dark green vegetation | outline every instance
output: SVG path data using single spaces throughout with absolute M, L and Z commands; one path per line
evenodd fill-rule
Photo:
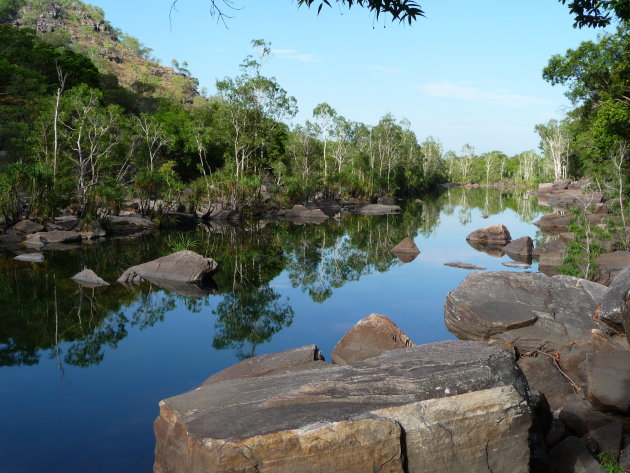
M 294 312 L 289 300 L 282 297 L 270 283 L 285 269 L 292 286 L 300 289 L 316 303 L 326 302 L 338 288 L 376 272 L 384 273 L 400 262 L 389 250 L 405 237 L 432 234 L 439 223 L 440 212 L 456 215 L 462 224 L 470 222 L 473 209 L 477 208 L 486 215 L 494 215 L 511 208 L 525 221 L 530 221 L 533 213 L 541 211 L 532 200 L 522 200 L 522 192 L 499 192 L 491 188 L 467 190 L 459 188 L 444 192 L 439 198 L 407 203 L 402 215 L 367 218 L 348 214 L 339 221 L 331 219 L 320 225 L 295 225 L 288 223 L 249 223 L 242 227 L 216 226 L 189 233 L 156 235 L 134 240 L 109 240 L 100 244 L 71 251 L 46 252 L 47 262 L 40 265 L 0 259 L 0 366 L 37 364 L 42 355 L 57 358 L 60 364 L 83 366 L 101 363 L 105 347 L 115 347 L 133 327 L 146 328 L 162 321 L 178 302 L 192 311 L 207 314 L 214 320 L 216 331 L 211 344 L 217 349 L 236 349 L 241 357 L 253 356 L 257 345 L 268 341 L 273 335 L 292 323 Z M 179 245 L 176 249 L 191 248 L 220 262 L 213 284 L 205 289 L 219 297 L 186 297 L 145 284 L 139 290 L 129 289 L 115 282 L 122 271 L 130 266 L 151 260 L 173 250 L 173 245 Z M 113 285 L 104 288 L 88 289 L 79 286 L 69 278 L 87 266 Z

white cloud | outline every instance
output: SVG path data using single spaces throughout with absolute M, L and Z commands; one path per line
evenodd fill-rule
M 313 62 L 311 63 L 320 62 L 324 61 L 313 54 L 303 53 L 298 54 L 296 50 L 288 49 L 272 49 L 272 53 L 285 58 L 295 60 L 302 62 Z
M 469 82 L 454 83 L 449 81 L 438 82 L 423 84 L 417 87 L 427 95 L 435 97 L 481 102 L 491 102 L 496 104 L 514 107 L 525 107 L 534 105 L 549 104 L 552 102 L 542 99 L 513 93 L 509 90 L 501 89 L 490 90 L 481 88 L 474 85 Z

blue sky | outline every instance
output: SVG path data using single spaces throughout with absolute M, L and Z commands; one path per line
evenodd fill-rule
M 459 152 L 465 143 L 473 145 L 477 153 L 499 149 L 510 155 L 539 146 L 533 125 L 561 117 L 570 106 L 561 87 L 552 87 L 541 78 L 541 71 L 552 54 L 561 53 L 585 40 L 594 39 L 601 30 L 575 29 L 567 7 L 554 0 L 484 0 L 476 3 L 469 0 L 420 1 L 427 16 L 410 26 L 382 21 L 377 22 L 365 9 L 324 8 L 318 17 L 315 10 L 298 9 L 292 0 L 232 0 L 239 10 L 226 10 L 232 17 L 224 27 L 210 17 L 208 0 L 180 0 L 169 22 L 170 0 L 97 0 L 90 2 L 103 8 L 109 21 L 153 49 L 155 55 L 166 66 L 174 59 L 189 62 L 189 69 L 212 94 L 216 79 L 236 75 L 241 59 L 252 52 L 251 39 L 265 39 L 275 52 L 263 68 L 264 75 L 275 76 L 280 84 L 297 99 L 300 111 L 295 121 L 304 122 L 318 103 L 327 102 L 340 114 L 352 120 L 375 125 L 386 112 L 409 120 L 419 139 L 434 135 L 448 149 Z

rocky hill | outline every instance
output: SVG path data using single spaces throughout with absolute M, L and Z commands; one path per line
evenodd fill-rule
M 139 94 L 152 97 L 161 96 L 172 98 L 184 102 L 191 102 L 197 94 L 198 81 L 182 69 L 178 70 L 160 65 L 151 55 L 151 49 L 146 47 L 137 39 L 122 32 L 108 22 L 102 9 L 84 3 L 78 0 L 58 0 L 54 1 L 34 0 L 0 0 L 0 22 L 34 29 L 47 41 L 60 46 L 65 46 L 90 58 L 103 74 L 117 77 L 119 84 L 130 89 Z

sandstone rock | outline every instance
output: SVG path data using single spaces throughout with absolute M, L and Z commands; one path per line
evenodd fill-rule
M 86 268 L 73 276 L 72 278 L 76 283 L 84 287 L 92 288 L 104 286 L 109 286 L 110 284 L 98 276 L 95 272 L 91 270 Z
M 567 397 L 572 395 L 574 391 L 567 381 L 558 370 L 554 362 L 549 356 L 541 355 L 534 357 L 527 357 L 519 359 L 518 364 L 527 379 L 530 389 L 543 393 L 547 400 L 552 411 L 556 411 L 562 408 Z
M 518 239 L 512 241 L 506 245 L 503 249 L 504 252 L 509 255 L 527 256 L 531 256 L 534 248 L 533 241 L 529 236 L 525 236 Z
M 262 355 L 244 360 L 221 371 L 212 376 L 205 381 L 202 386 L 234 379 L 263 376 L 282 371 L 296 370 L 298 368 L 313 368 L 313 363 L 320 362 L 326 365 L 319 349 L 314 345 L 309 345 L 302 347 L 288 350 L 278 353 Z
M 586 434 L 587 441 L 593 441 L 596 445 L 596 453 L 605 453 L 611 458 L 616 461 L 618 460 L 621 447 L 623 427 L 621 422 L 612 421 L 607 424 L 591 431 Z
M 44 255 L 41 253 L 36 252 L 34 253 L 29 253 L 21 254 L 13 258 L 14 260 L 26 262 L 32 262 L 39 263 L 44 262 Z
M 131 215 L 127 216 L 113 216 L 109 217 L 107 226 L 111 235 L 129 235 L 139 233 L 146 233 L 156 229 L 157 225 L 148 218 L 137 215 Z
M 597 279 L 597 282 L 608 286 L 621 272 L 630 266 L 630 251 L 621 251 L 616 251 L 599 255 L 595 260 L 599 267 L 600 274 Z
M 551 450 L 549 457 L 554 473 L 601 473 L 601 469 L 599 464 L 577 437 L 572 436 L 568 437 Z
M 630 351 L 622 350 L 610 350 L 612 351 L 597 352 L 588 354 L 586 358 L 587 366 L 587 377 L 588 399 L 592 406 L 596 409 L 624 414 L 628 414 L 630 409 Z
M 340 199 L 339 204 L 344 208 L 351 209 L 355 208 L 369 204 L 369 202 L 364 200 L 362 200 L 355 198 L 349 198 L 348 200 Z
M 502 262 L 502 265 L 508 267 L 518 269 L 527 269 L 531 268 L 531 265 L 526 263 L 512 262 Z
M 162 285 L 166 282 L 181 283 L 188 284 L 203 283 L 207 281 L 216 270 L 218 266 L 217 262 L 211 258 L 206 258 L 198 254 L 188 250 L 182 250 L 161 258 L 129 268 L 119 277 L 118 282 L 125 284 L 136 284 L 146 280 Z
M 444 311 L 447 328 L 460 339 L 479 340 L 497 339 L 501 342 L 509 342 L 526 351 L 538 348 L 543 344 L 546 351 L 554 351 L 588 335 L 596 326 L 592 319 L 594 312 L 606 290 L 605 286 L 577 278 L 566 276 L 549 277 L 539 273 L 513 272 L 476 272 L 468 275 L 457 288 L 447 294 Z
M 377 215 L 396 214 L 401 212 L 402 210 L 399 206 L 395 205 L 368 204 L 367 204 L 350 210 L 353 213 L 361 215 Z
M 553 188 L 553 183 L 540 183 L 538 186 L 538 192 L 550 192 Z
M 562 352 L 560 361 L 562 369 L 566 372 L 571 379 L 583 388 L 586 386 L 587 378 L 586 358 L 589 353 L 600 351 L 609 351 L 622 348 L 619 343 L 614 342 L 610 337 L 608 337 L 598 330 L 592 330 L 590 335 L 585 338 L 579 340 L 565 348 Z
M 539 264 L 545 266 L 557 266 L 562 264 L 566 254 L 566 243 L 559 239 L 549 241 L 535 248 L 533 252 L 533 257 L 538 260 Z
M 30 220 L 23 220 L 12 226 L 16 231 L 21 234 L 28 234 L 42 232 L 46 229 L 44 226 L 38 223 L 34 222 Z
M 511 237 L 509 231 L 504 225 L 498 224 L 476 230 L 469 234 L 466 238 L 467 241 L 474 241 L 489 245 L 505 245 L 511 241 Z
M 623 304 L 623 297 L 630 289 L 630 266 L 619 273 L 612 281 L 601 303 L 602 309 L 599 314 L 600 320 L 613 329 L 618 331 L 623 330 L 623 326 L 621 318 L 621 312 Z
M 485 270 L 486 268 L 463 262 L 448 262 L 443 264 L 446 266 L 453 267 L 470 270 Z
M 160 403 L 160 417 L 155 421 L 156 449 L 154 472 L 158 473 L 223 472 L 261 473 L 324 472 L 363 473 L 369 471 L 400 473 L 465 471 L 473 473 L 486 471 L 524 473 L 529 471 L 528 431 L 532 422 L 530 409 L 525 400 L 525 384 L 509 353 L 483 344 L 451 341 L 393 351 L 352 365 L 338 366 L 324 370 L 308 370 L 229 380 L 210 384 Z
M 420 251 L 414 242 L 409 238 L 405 238 L 397 245 L 390 251 L 400 259 L 404 263 L 408 263 L 414 260 L 420 253 Z
M 387 351 L 414 346 L 413 342 L 386 316 L 378 314 L 372 314 L 362 319 L 344 335 L 336 345 L 331 356 L 331 361 L 339 366 L 353 363 L 377 356 Z
M 568 189 L 572 181 L 569 179 L 564 179 L 560 180 L 557 180 L 552 183 L 551 189 L 552 191 Z
M 581 394 L 574 394 L 565 399 L 565 404 L 557 417 L 567 425 L 568 429 L 581 436 L 589 432 L 605 425 L 611 421 L 611 417 L 601 412 L 593 410 L 589 402 L 585 400 Z
M 532 223 L 537 226 L 544 232 L 553 235 L 557 235 L 568 232 L 568 226 L 572 217 L 569 215 L 559 215 L 555 213 L 544 214 L 538 221 Z M 600 224 L 605 215 L 599 214 L 590 214 L 586 217 L 592 226 Z
M 300 220 L 304 221 L 313 220 L 325 220 L 329 217 L 321 209 L 315 208 L 308 208 L 304 206 L 300 205 L 294 205 L 293 208 L 280 211 L 277 215 L 288 220 Z
M 80 233 L 71 231 L 51 231 L 47 232 L 40 232 L 29 234 L 22 243 L 24 246 L 35 247 L 39 247 L 51 244 L 63 244 L 77 242 L 81 242 L 83 238 Z

